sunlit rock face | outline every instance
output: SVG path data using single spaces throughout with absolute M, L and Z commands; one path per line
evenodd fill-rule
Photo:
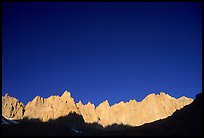
M 8 94 L 5 94 L 5 96 L 2 96 L 2 115 L 8 118 L 17 119 L 22 119 L 23 117 L 24 111 L 24 107 L 23 103 L 18 101 L 16 98 L 8 96 Z
M 105 127 L 114 124 L 121 124 L 133 126 L 139 126 L 143 124 L 148 123 L 171 116 L 175 111 L 180 109 L 189 104 L 194 100 L 183 96 L 177 99 L 161 91 L 159 95 L 154 93 L 148 95 L 140 102 L 138 102 L 134 99 L 127 102 L 122 101 L 111 106 L 109 104 L 108 99 L 98 105 L 97 107 L 89 102 L 84 105 L 80 100 L 76 105 L 74 100 L 71 96 L 71 92 L 66 91 L 60 96 L 51 96 L 47 98 L 43 98 L 39 96 L 37 96 L 25 106 L 15 98 L 8 96 L 9 95 L 2 96 L 2 112 L 6 117 L 10 117 L 18 119 L 26 118 L 33 119 L 39 119 L 45 123 L 51 119 L 56 119 L 67 115 L 70 113 L 75 113 L 82 116 L 84 120 L 84 122 L 89 123 L 97 123 Z
M 174 112 L 184 106 L 191 103 L 193 100 L 189 98 L 186 98 L 186 102 L 180 102 L 180 100 L 178 99 L 176 99 L 163 92 L 162 91 L 159 95 L 152 93 L 154 94 L 150 94 L 143 99 L 142 101 L 137 103 L 137 105 L 135 105 L 135 110 L 130 114 L 133 114 L 132 119 L 128 124 L 132 126 L 138 126 L 147 123 L 155 121 L 161 119 L 163 119 L 173 114 L 173 112 Z
M 51 96 L 47 98 L 43 98 L 39 96 L 36 96 L 32 101 L 27 104 L 25 108 L 25 112 L 24 117 L 31 119 L 33 118 L 38 119 L 39 119 L 44 122 L 48 121 L 51 119 L 56 119 L 60 117 L 68 115 L 70 113 L 74 113 L 74 112 L 79 114 L 79 111 L 75 104 L 74 100 L 71 96 L 70 92 L 66 91 L 62 94 L 61 98 L 60 96 Z
M 106 99 L 104 102 L 100 103 L 98 107 L 96 107 L 96 114 L 98 118 L 98 123 L 102 125 L 104 127 L 108 126 L 109 125 L 113 124 L 117 122 L 117 120 L 113 111 L 109 104 L 109 103 Z
M 84 121 L 87 123 L 93 123 L 98 122 L 98 119 L 95 111 L 95 107 L 93 103 L 92 105 L 89 101 L 87 104 L 83 105 L 81 101 L 80 101 L 77 103 L 76 104 L 80 112 L 83 117 Z

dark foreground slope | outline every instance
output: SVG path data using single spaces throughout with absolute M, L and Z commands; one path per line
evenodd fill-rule
M 98 124 L 87 124 L 83 121 L 83 117 L 77 114 L 73 113 L 68 115 L 69 116 L 59 118 L 55 120 L 50 120 L 49 122 L 43 123 L 38 120 L 18 120 L 19 124 L 2 124 L 2 135 L 19 135 L 17 136 L 26 135 L 35 135 L 39 136 L 44 135 L 51 135 L 49 136 L 57 135 L 61 135 L 65 136 L 72 135 L 83 135 L 81 136 L 88 135 L 125 135 L 129 136 L 134 135 L 138 136 L 139 135 L 156 135 L 161 136 L 159 135 L 166 136 L 164 135 L 171 136 L 179 135 L 186 136 L 200 136 L 204 133 L 202 131 L 203 126 L 203 122 L 202 118 L 203 118 L 202 110 L 203 92 L 197 95 L 195 100 L 191 104 L 186 106 L 180 110 L 176 111 L 173 115 L 165 119 L 142 125 L 138 127 L 133 127 L 121 125 L 116 124 L 105 128 Z

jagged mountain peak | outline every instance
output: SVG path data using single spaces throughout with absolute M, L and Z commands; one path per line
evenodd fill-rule
M 81 100 L 77 103 L 79 104 L 83 104 Z
M 124 101 L 120 101 L 117 105 L 124 105 L 126 103 Z
M 37 96 L 25 106 L 19 102 L 14 97 L 10 97 L 7 93 L 5 96 L 2 96 L 2 110 L 7 117 L 11 117 L 12 116 L 18 118 L 25 118 L 23 117 L 32 118 L 37 118 L 45 122 L 51 119 L 55 119 L 69 114 L 74 112 L 82 116 L 86 123 L 92 123 L 96 122 L 100 124 L 105 127 L 105 126 L 113 124 L 127 124 L 132 126 L 136 126 L 140 125 L 160 119 L 165 118 L 169 116 L 178 109 L 179 109 L 191 103 L 193 99 L 183 96 L 177 99 L 174 98 L 164 92 L 160 92 L 159 94 L 152 93 L 148 95 L 140 102 L 138 102 L 134 99 L 127 102 L 122 101 L 118 103 L 111 106 L 107 99 L 101 103 L 96 108 L 90 101 L 84 105 L 81 100 L 77 103 L 75 103 L 73 98 L 71 97 L 71 93 L 66 90 L 61 96 L 51 96 L 47 98 L 43 98 L 39 96 Z M 13 108 L 12 114 L 10 114 Z
M 137 100 L 133 99 L 134 100 L 129 100 L 129 102 L 137 102 Z
M 154 93 L 151 93 L 147 95 L 141 102 L 142 102 L 154 99 L 158 96 Z
M 44 99 L 40 96 L 34 96 L 36 97 L 32 100 L 39 100 Z
M 172 97 L 166 93 L 164 92 L 160 92 L 159 96 L 162 97 L 170 98 L 174 98 L 174 99 L 176 98 Z
M 61 97 L 70 98 L 71 97 L 71 93 L 67 90 L 65 90 L 63 94 L 62 93 Z
M 37 96 L 29 103 L 31 104 L 35 104 L 37 106 L 39 104 L 43 104 L 44 102 L 44 98 L 40 97 L 41 96 Z
M 100 103 L 98 107 L 102 107 L 100 106 L 106 107 L 110 107 L 110 105 L 108 101 L 109 100 L 107 100 L 103 101 L 102 103 Z
M 165 92 L 161 91 L 159 95 L 162 96 L 162 95 L 166 96 L 167 94 Z
M 87 104 L 87 106 L 92 105 L 94 105 L 89 101 Z
M 191 98 L 189 98 L 185 96 L 181 96 L 181 97 L 177 99 L 186 100 L 187 98 L 187 100 L 191 99 L 194 100 Z

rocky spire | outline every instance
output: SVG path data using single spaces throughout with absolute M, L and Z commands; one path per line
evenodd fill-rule
M 65 90 L 65 91 L 61 96 L 61 98 L 70 98 L 71 97 L 71 93 L 69 91 Z
M 110 107 L 108 100 L 103 101 L 102 103 L 100 103 L 98 107 Z

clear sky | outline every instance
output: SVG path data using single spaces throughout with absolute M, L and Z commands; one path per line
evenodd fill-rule
M 72 96 L 77 103 L 81 99 L 83 104 L 90 101 L 96 105 L 107 99 L 111 105 L 120 101 L 128 101 L 133 98 L 140 102 L 147 95 L 151 93 L 159 93 L 163 91 L 177 98 L 184 95 L 195 99 L 195 95 L 202 91 L 202 24 L 201 3 L 118 3 L 33 3 L 2 3 L 2 96 L 6 91 L 10 95 L 15 97 L 25 104 L 37 95 L 39 95 L 45 98 L 51 95 L 60 95 L 66 90 L 71 91 Z

